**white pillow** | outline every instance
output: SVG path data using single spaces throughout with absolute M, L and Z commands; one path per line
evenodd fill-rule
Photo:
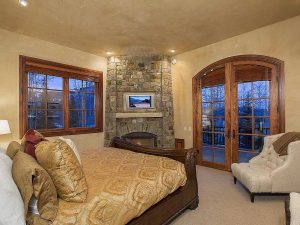
M 0 225 L 26 225 L 24 211 L 24 204 L 22 198 L 18 189 L 12 177 L 12 160 L 8 156 L 1 152 L 0 153 L 0 200 L 1 198 L 0 205 Z
M 77 149 L 76 145 L 75 144 L 71 139 L 67 139 L 63 137 L 60 137 L 58 138 L 68 144 L 75 154 L 80 164 L 82 164 L 81 161 L 80 155 L 78 150 Z

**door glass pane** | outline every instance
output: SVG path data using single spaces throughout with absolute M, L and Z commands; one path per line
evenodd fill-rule
M 225 118 L 215 118 L 214 121 L 214 131 L 217 132 L 225 132 Z
M 225 102 L 215 102 L 214 104 L 214 108 L 213 112 L 214 116 L 225 116 Z
M 239 135 L 239 150 L 250 151 L 251 153 L 252 149 L 252 136 L 250 135 Z
M 214 86 L 213 91 L 213 97 L 214 101 L 224 101 L 224 85 L 217 85 L 219 86 Z
M 245 163 L 249 162 L 249 161 L 253 156 L 253 154 L 251 153 L 246 152 L 238 151 L 238 162 L 241 163 Z
M 265 137 L 261 136 L 254 136 L 254 150 L 257 152 L 261 152 L 261 151 L 263 147 L 264 142 L 263 138 Z
M 212 134 L 210 133 L 203 133 L 202 136 L 203 145 L 212 145 Z
M 252 114 L 252 100 L 250 99 L 246 99 L 248 100 L 239 100 L 238 103 L 238 115 L 241 116 L 251 116 Z
M 252 134 L 252 119 L 250 118 L 239 118 L 238 121 L 238 128 L 239 133 L 250 134 Z
M 220 163 L 224 164 L 225 162 L 225 150 L 214 149 L 214 162 L 216 163 Z
M 202 102 L 211 102 L 212 100 L 212 88 L 202 88 Z
M 215 133 L 214 136 L 214 145 L 215 147 L 219 147 L 224 148 L 225 146 L 225 135 L 223 134 Z
M 203 161 L 207 161 L 212 162 L 213 159 L 212 158 L 213 151 L 211 147 L 209 146 L 203 146 L 202 149 L 202 157 Z
M 254 100 L 254 116 L 270 116 L 270 100 L 268 99 L 257 99 L 259 100 Z
M 210 103 L 203 103 L 202 106 L 202 115 L 204 115 L 211 116 L 212 114 L 212 104 Z
M 255 134 L 269 135 L 270 133 L 270 118 L 266 117 L 268 118 L 255 118 L 255 125 L 254 123 L 255 130 Z
M 270 81 L 255 81 L 254 83 L 253 81 L 254 89 L 254 98 L 260 98 L 269 97 L 270 95 Z
M 244 82 L 242 83 L 238 83 L 238 99 L 243 99 L 248 98 L 246 99 L 252 98 L 252 83 L 250 82 Z
M 212 131 L 212 119 L 211 117 L 203 116 L 202 119 L 202 130 L 205 131 Z

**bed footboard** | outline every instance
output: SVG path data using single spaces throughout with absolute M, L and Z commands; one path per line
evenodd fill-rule
M 110 146 L 116 148 L 125 149 L 136 152 L 141 153 L 166 157 L 182 162 L 185 166 L 186 173 L 187 177 L 187 181 L 185 185 L 174 192 L 150 208 L 146 211 L 140 216 L 131 221 L 126 225 L 163 225 L 168 224 L 175 218 L 183 212 L 186 208 L 193 209 L 197 209 L 199 201 L 198 192 L 198 188 L 196 172 L 196 163 L 198 151 L 194 149 L 181 150 L 169 149 L 149 148 L 132 144 L 119 137 L 115 137 L 112 141 Z

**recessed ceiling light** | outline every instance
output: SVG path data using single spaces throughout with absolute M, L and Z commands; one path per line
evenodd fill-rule
M 175 53 L 177 51 L 175 49 L 171 49 L 170 51 L 171 53 Z
M 108 55 L 112 55 L 114 53 L 110 51 L 107 51 L 106 54 Z
M 19 0 L 19 2 L 23 7 L 24 5 L 24 7 L 28 5 L 28 0 Z

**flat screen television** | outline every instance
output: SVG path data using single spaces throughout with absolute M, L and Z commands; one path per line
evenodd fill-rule
M 124 109 L 125 111 L 129 110 L 148 109 L 154 109 L 155 107 L 154 102 L 154 97 L 155 97 L 154 93 L 125 93 L 124 96 Z

